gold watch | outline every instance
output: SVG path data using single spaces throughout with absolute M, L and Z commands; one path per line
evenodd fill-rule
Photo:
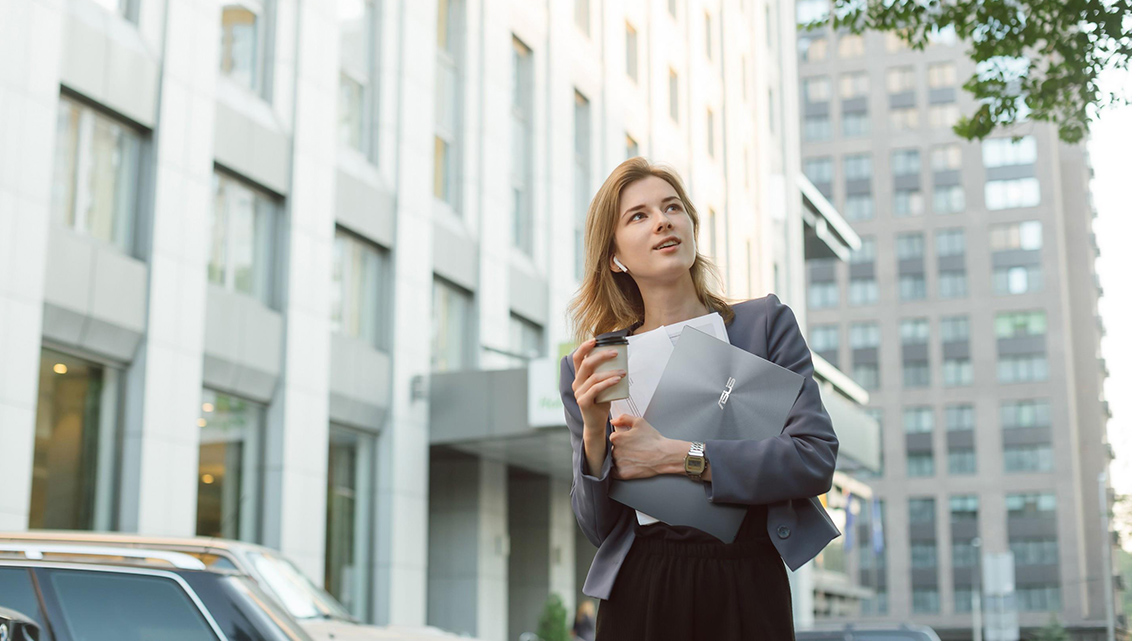
M 705 444 L 700 442 L 692 442 L 690 449 L 685 459 L 684 464 L 685 472 L 690 479 L 696 482 L 700 482 L 703 473 L 708 467 L 708 461 L 704 454 L 705 450 Z

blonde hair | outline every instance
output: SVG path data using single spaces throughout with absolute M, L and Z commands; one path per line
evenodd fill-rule
M 591 201 L 586 220 L 585 239 L 585 274 L 581 285 L 569 306 L 568 312 L 576 341 L 581 342 L 599 334 L 625 328 L 644 320 L 644 304 L 636 282 L 628 273 L 610 271 L 610 257 L 614 252 L 614 240 L 620 213 L 621 192 L 629 185 L 644 178 L 657 177 L 669 183 L 677 193 L 693 225 L 695 243 L 699 233 L 699 221 L 696 210 L 675 171 L 665 165 L 651 164 L 641 156 L 625 161 L 615 168 Z M 701 304 L 721 314 L 726 324 L 732 321 L 734 313 L 728 300 L 720 294 L 722 283 L 716 264 L 698 252 L 689 272 Z

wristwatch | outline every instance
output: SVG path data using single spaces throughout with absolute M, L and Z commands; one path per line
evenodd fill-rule
M 700 442 L 692 442 L 690 449 L 684 461 L 685 472 L 692 481 L 699 482 L 702 480 L 702 474 L 708 467 L 708 460 L 705 456 L 705 444 Z

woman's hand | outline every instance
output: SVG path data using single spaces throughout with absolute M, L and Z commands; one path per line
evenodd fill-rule
M 688 451 L 688 444 L 677 440 L 665 438 L 649 423 L 643 418 L 623 414 L 611 421 L 615 429 L 610 438 L 614 463 L 614 472 L 617 478 L 626 480 L 652 477 L 661 474 L 675 474 L 684 472 L 684 458 Z
M 602 392 L 616 384 L 627 373 L 619 371 L 596 372 L 597 366 L 602 362 L 616 357 L 618 353 L 613 350 L 599 350 L 596 354 L 591 354 L 597 340 L 591 338 L 580 345 L 571 356 L 575 374 L 572 388 L 583 419 L 583 447 L 590 475 L 601 478 L 606 454 L 606 425 L 610 410 L 611 402 L 597 402 L 597 398 Z

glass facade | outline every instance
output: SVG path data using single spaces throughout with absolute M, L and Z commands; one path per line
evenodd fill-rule
M 366 619 L 369 613 L 369 595 L 372 536 L 371 504 L 374 484 L 375 435 L 332 424 L 329 433 L 325 569 L 324 588 L 335 597 L 357 618 Z
M 214 202 L 207 225 L 208 234 L 207 243 L 208 258 L 207 269 L 208 281 L 229 290 L 249 295 L 270 306 L 274 303 L 274 281 L 277 223 L 277 200 L 226 173 L 214 172 Z
M 374 6 L 372 0 L 336 0 L 340 33 L 339 137 L 342 144 L 355 149 L 367 155 L 371 153 L 370 133 L 372 129 L 370 113 L 373 79 Z
M 471 294 L 465 290 L 437 277 L 433 284 L 432 343 L 432 371 L 460 370 L 470 366 L 472 356 L 470 347 L 472 304 Z
M 265 93 L 265 72 L 266 8 L 263 2 L 256 0 L 224 3 L 222 9 L 221 52 L 219 59 L 221 75 L 229 78 L 238 84 L 258 94 Z
M 202 393 L 201 416 L 198 421 L 199 435 L 198 492 L 196 531 L 198 535 L 242 540 L 256 542 L 260 540 L 260 500 L 263 489 L 262 443 L 264 436 L 265 407 L 257 403 L 205 388 Z
M 337 229 L 334 236 L 333 251 L 332 286 L 330 290 L 331 318 L 331 331 L 362 340 L 378 349 L 388 349 L 390 345 L 388 321 L 390 270 L 388 251 L 342 229 Z

